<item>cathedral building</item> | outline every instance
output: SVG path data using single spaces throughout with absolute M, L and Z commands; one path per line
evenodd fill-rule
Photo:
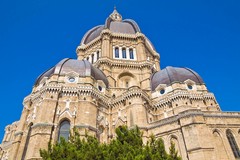
M 213 93 L 208 90 L 204 81 L 198 73 L 188 68 L 172 67 L 160 68 L 160 56 L 149 39 L 142 33 L 137 23 L 130 19 L 125 19 L 114 9 L 113 13 L 107 18 L 104 25 L 99 25 L 86 32 L 76 50 L 77 59 L 66 58 L 58 62 L 55 66 L 41 74 L 37 79 L 31 93 L 23 101 L 23 108 L 20 120 L 6 126 L 5 133 L 0 150 L 0 160 L 36 160 L 41 159 L 39 149 L 46 149 L 50 140 L 54 143 L 58 141 L 61 136 L 68 140 L 70 130 L 76 128 L 83 136 L 86 132 L 97 137 L 101 143 L 109 143 L 115 136 L 115 128 L 122 125 L 126 125 L 130 128 L 137 125 L 143 133 L 144 143 L 153 134 L 157 138 L 162 138 L 167 151 L 170 146 L 170 141 L 174 142 L 179 154 L 183 160 L 229 160 L 240 159 L 240 112 L 222 112 Z

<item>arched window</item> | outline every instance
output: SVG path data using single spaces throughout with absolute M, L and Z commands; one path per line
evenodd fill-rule
M 123 48 L 122 51 L 122 58 L 126 59 L 127 58 L 126 55 L 126 48 Z
M 130 58 L 130 59 L 134 59 L 133 49 L 131 49 L 129 50 Z
M 119 48 L 117 46 L 115 49 L 115 58 L 119 58 Z
M 236 158 L 240 158 L 240 152 L 234 137 L 230 130 L 227 130 L 226 132 L 227 138 L 231 147 L 232 150 L 235 157 Z
M 99 58 L 99 51 L 97 51 L 97 61 Z
M 70 122 L 67 120 L 63 120 L 65 121 L 62 121 L 60 125 L 58 137 L 58 141 L 60 141 L 60 137 L 62 137 L 67 141 L 68 141 L 70 132 Z

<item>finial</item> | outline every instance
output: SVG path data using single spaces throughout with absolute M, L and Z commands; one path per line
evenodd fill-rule
M 122 21 L 122 17 L 118 12 L 116 9 L 116 5 L 114 5 L 114 10 L 110 16 L 108 17 L 111 17 L 112 20 L 117 21 Z

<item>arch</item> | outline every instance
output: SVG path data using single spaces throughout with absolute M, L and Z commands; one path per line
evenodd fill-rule
M 62 137 L 67 141 L 68 141 L 70 132 L 70 121 L 68 119 L 64 119 L 60 122 L 58 136 L 58 140 L 59 142 L 61 137 Z
M 135 76 L 131 73 L 127 71 L 120 73 L 118 77 L 118 79 L 122 78 L 124 76 L 129 76 L 133 78 L 135 78 Z
M 221 131 L 217 129 L 214 129 L 212 133 L 213 135 L 215 145 L 213 146 L 215 147 L 214 150 L 216 157 L 216 159 L 229 159 L 228 156 L 225 146 L 223 142 L 222 135 L 221 136 Z
M 22 155 L 22 159 L 25 159 L 26 157 L 26 155 L 29 143 L 31 135 L 33 123 L 30 123 L 28 126 L 28 130 L 26 140 L 24 147 L 23 154 Z
M 216 128 L 214 129 L 213 129 L 212 133 L 213 135 L 216 131 L 218 133 L 220 137 L 223 137 L 222 131 Z
M 105 128 L 104 125 L 100 124 L 102 125 L 99 125 L 97 132 L 97 136 L 98 140 L 100 140 L 102 143 L 104 139 L 104 132 Z
M 116 87 L 116 80 L 110 75 L 106 77 L 108 78 L 107 79 L 109 82 L 110 87 Z
M 175 146 L 175 148 L 178 153 L 178 155 L 182 157 L 182 155 L 181 153 L 179 141 L 177 137 L 178 136 L 172 135 L 170 137 L 170 145 L 172 141 L 173 142 Z
M 131 73 L 127 71 L 122 72 L 121 74 L 119 74 L 117 82 L 118 83 L 118 87 L 123 87 L 128 88 L 132 86 L 136 86 L 140 85 L 138 83 L 138 81 L 135 76 Z
M 233 153 L 235 157 L 236 158 L 240 158 L 240 153 L 239 148 L 233 135 L 231 130 L 229 129 L 226 130 L 226 135 L 231 148 Z

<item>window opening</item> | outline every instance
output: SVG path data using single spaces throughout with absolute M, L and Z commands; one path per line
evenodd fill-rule
M 122 50 L 122 58 L 126 59 L 127 58 L 126 55 L 126 49 L 124 47 Z
M 230 145 L 232 150 L 235 157 L 236 158 L 240 158 L 240 152 L 234 137 L 230 130 L 227 130 L 226 134 Z
M 22 159 L 25 159 L 26 157 L 26 155 L 28 147 L 31 134 L 32 130 L 32 126 L 34 124 L 29 125 L 27 136 L 24 148 L 22 156 Z
M 129 86 L 129 82 L 127 80 L 126 84 L 126 88 L 130 87 Z
M 115 58 L 119 58 L 119 48 L 117 46 L 115 49 Z
M 97 51 L 97 61 L 99 58 L 99 51 Z
M 129 50 L 130 58 L 130 59 L 134 59 L 133 49 L 131 49 Z
M 91 55 L 92 61 L 92 65 L 94 62 L 94 54 Z
M 62 137 L 67 141 L 68 141 L 70 132 L 70 122 L 66 120 L 62 122 L 61 122 L 58 136 L 58 141 L 60 141 L 60 137 Z

